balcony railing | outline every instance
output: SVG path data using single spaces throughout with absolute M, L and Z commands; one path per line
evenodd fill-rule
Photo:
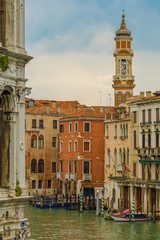
M 83 174 L 83 181 L 92 181 L 92 174 Z
M 120 113 L 112 114 L 113 113 L 106 114 L 106 118 L 104 118 L 108 121 L 114 120 L 118 120 L 126 118 L 129 118 L 130 116 L 130 114 L 128 113 L 122 112 L 124 113 Z
M 69 173 L 65 173 L 65 179 L 68 180 L 70 179 L 70 174 Z
M 122 170 L 122 165 L 120 164 L 116 165 L 115 164 L 115 168 L 116 172 L 122 172 L 123 168 Z
M 151 125 L 153 123 L 151 122 L 142 122 L 141 121 L 140 126 L 148 125 Z
M 77 173 L 71 173 L 70 176 L 71 181 L 72 180 L 76 180 L 77 178 Z
M 144 158 L 142 157 L 146 158 L 147 156 L 151 158 L 151 157 L 155 158 L 159 157 L 157 158 L 160 158 L 160 150 L 159 146 L 158 148 L 154 148 L 147 147 L 143 148 L 137 148 L 137 154 L 140 158 Z
M 57 173 L 57 179 L 62 179 L 62 173 L 58 172 Z

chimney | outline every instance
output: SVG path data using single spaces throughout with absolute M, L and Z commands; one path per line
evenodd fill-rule
M 50 106 L 48 105 L 46 105 L 46 114 L 50 114 Z
M 100 112 L 103 112 L 103 107 L 101 105 L 100 110 Z
M 148 97 L 152 96 L 152 92 L 150 91 L 146 91 L 146 97 Z
M 60 107 L 58 107 L 57 109 L 59 116 L 61 112 L 60 111 Z
M 144 98 L 144 92 L 140 92 L 140 97 L 143 98 Z
M 52 107 L 55 108 L 56 108 L 56 101 L 52 101 Z

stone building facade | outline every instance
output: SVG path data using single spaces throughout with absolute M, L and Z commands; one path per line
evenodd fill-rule
M 25 31 L 24 24 L 25 0 L 1 0 L 0 3 L 0 60 L 1 64 L 0 73 L 0 149 L 0 218 L 0 234 L 2 239 L 26 239 L 30 234 L 27 228 L 27 220 L 25 217 L 25 206 L 28 200 L 25 182 L 25 128 L 24 124 L 25 112 L 25 95 L 30 94 L 30 89 L 26 87 L 25 70 L 25 66 L 32 58 L 28 56 L 25 50 Z
M 129 176 L 129 172 L 125 170 L 129 168 L 130 158 L 130 115 L 129 110 L 127 113 L 125 108 L 119 109 L 121 108 L 115 108 L 115 112 L 112 114 L 106 114 L 105 121 L 105 163 L 104 167 L 105 171 L 105 180 L 104 187 L 105 197 L 108 201 L 109 208 L 119 209 L 120 205 L 124 200 L 125 207 L 128 208 L 128 194 L 127 189 L 122 193 L 120 186 L 119 188 L 119 183 L 124 177 Z

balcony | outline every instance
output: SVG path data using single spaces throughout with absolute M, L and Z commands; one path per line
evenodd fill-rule
M 151 122 L 141 122 L 140 125 L 141 126 L 151 125 L 153 123 Z
M 106 114 L 105 118 L 106 122 L 111 122 L 113 120 L 119 120 L 127 118 L 131 117 L 130 116 L 130 114 L 125 112 L 121 113 L 111 114 L 113 113 Z
M 77 180 L 77 173 L 71 173 L 70 175 L 70 179 L 73 180 Z
M 123 168 L 122 170 L 122 165 L 120 164 L 116 165 L 115 164 L 115 168 L 116 172 L 122 172 Z
M 65 179 L 68 180 L 70 179 L 70 174 L 69 173 L 65 173 Z
M 57 179 L 62 179 L 62 173 L 57 172 Z
M 92 174 L 83 174 L 83 181 L 92 181 Z
M 141 159 L 144 158 L 146 159 L 147 158 L 153 159 L 160 158 L 160 148 L 153 148 L 147 147 L 149 148 L 137 148 L 137 154 Z

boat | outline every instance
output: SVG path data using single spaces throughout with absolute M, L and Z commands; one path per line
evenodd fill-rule
M 110 217 L 116 222 L 133 222 L 131 221 L 136 222 L 150 221 L 151 219 L 152 218 L 147 218 L 145 214 L 135 214 L 134 219 L 133 221 L 130 217 L 126 215 L 127 216 L 117 216 L 111 215 Z

